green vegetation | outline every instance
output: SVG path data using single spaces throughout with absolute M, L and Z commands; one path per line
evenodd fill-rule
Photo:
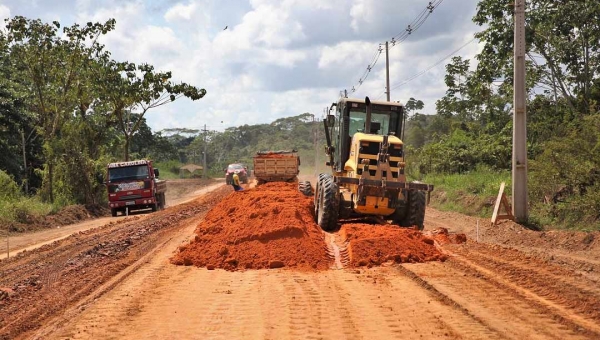
M 154 162 L 153 167 L 159 169 L 160 173 L 160 178 L 168 180 L 169 179 L 176 179 L 180 178 L 180 171 L 179 169 L 183 164 L 178 161 L 174 160 L 159 162 Z
M 13 228 L 12 222 L 26 223 L 29 215 L 40 216 L 46 215 L 54 211 L 53 205 L 41 202 L 38 197 L 25 197 L 22 193 L 16 182 L 5 172 L 0 169 L 0 224 L 7 224 Z M 16 229 L 11 229 L 11 231 L 16 231 Z
M 497 172 L 484 168 L 481 168 L 467 173 L 446 175 L 440 174 L 427 174 L 422 180 L 423 182 L 434 185 L 435 189 L 431 196 L 431 205 L 442 210 L 452 210 L 471 215 L 489 218 L 491 215 L 501 182 L 506 182 L 505 193 L 510 196 L 511 183 L 510 172 L 507 171 Z

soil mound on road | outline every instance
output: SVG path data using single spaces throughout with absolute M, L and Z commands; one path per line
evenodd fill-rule
M 397 226 L 387 225 L 375 225 L 354 223 L 342 225 L 340 232 L 342 238 L 348 242 L 348 250 L 350 261 L 350 265 L 357 267 L 364 266 L 372 266 L 379 265 L 385 262 L 392 261 L 399 263 L 412 263 L 432 261 L 446 261 L 447 255 L 441 253 L 434 245 L 434 239 L 423 235 L 420 231 L 413 229 L 401 228 Z
M 312 213 L 313 206 L 312 199 L 304 196 L 297 189 L 297 185 L 286 183 L 268 183 L 249 190 L 232 193 L 224 199 L 207 214 L 204 221 L 197 227 L 195 239 L 188 244 L 180 247 L 179 252 L 171 259 L 172 263 L 179 265 L 193 265 L 210 269 L 221 268 L 229 270 L 289 267 L 309 269 L 326 269 L 330 266 L 323 234 L 313 220 Z

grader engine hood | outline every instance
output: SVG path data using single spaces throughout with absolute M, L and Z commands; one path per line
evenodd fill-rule
M 404 181 L 404 171 L 403 144 L 400 139 L 392 135 L 388 136 L 374 135 L 362 133 L 356 133 L 352 139 L 349 158 L 345 165 L 344 170 L 349 173 L 350 177 L 378 180 L 400 180 Z

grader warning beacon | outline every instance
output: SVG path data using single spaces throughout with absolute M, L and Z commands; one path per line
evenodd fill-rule
M 416 226 L 422 230 L 425 212 L 426 198 L 433 189 L 432 185 L 406 181 L 405 171 L 404 145 L 399 137 L 402 130 L 403 118 L 403 106 L 399 103 L 383 101 L 370 101 L 367 96 L 364 100 L 341 97 L 338 102 L 332 104 L 324 121 L 324 125 L 327 144 L 326 153 L 329 157 L 327 165 L 331 167 L 332 173 L 321 173 L 318 178 L 315 193 L 315 220 L 324 231 L 336 230 L 338 219 L 373 216 L 379 219 L 390 220 L 395 224 L 406 227 Z M 335 107 L 335 115 L 330 113 Z

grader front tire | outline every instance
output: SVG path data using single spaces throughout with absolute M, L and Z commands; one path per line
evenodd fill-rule
M 424 220 L 426 205 L 426 196 L 424 191 L 413 191 L 408 193 L 408 204 L 406 213 L 404 221 L 401 225 L 406 227 L 417 226 L 419 230 L 424 230 Z
M 339 193 L 338 185 L 334 182 L 334 178 L 330 175 L 326 175 L 321 179 L 319 187 L 320 192 L 318 195 L 317 224 L 325 231 L 332 231 L 336 229 L 338 220 L 339 210 L 339 201 L 338 197 Z

